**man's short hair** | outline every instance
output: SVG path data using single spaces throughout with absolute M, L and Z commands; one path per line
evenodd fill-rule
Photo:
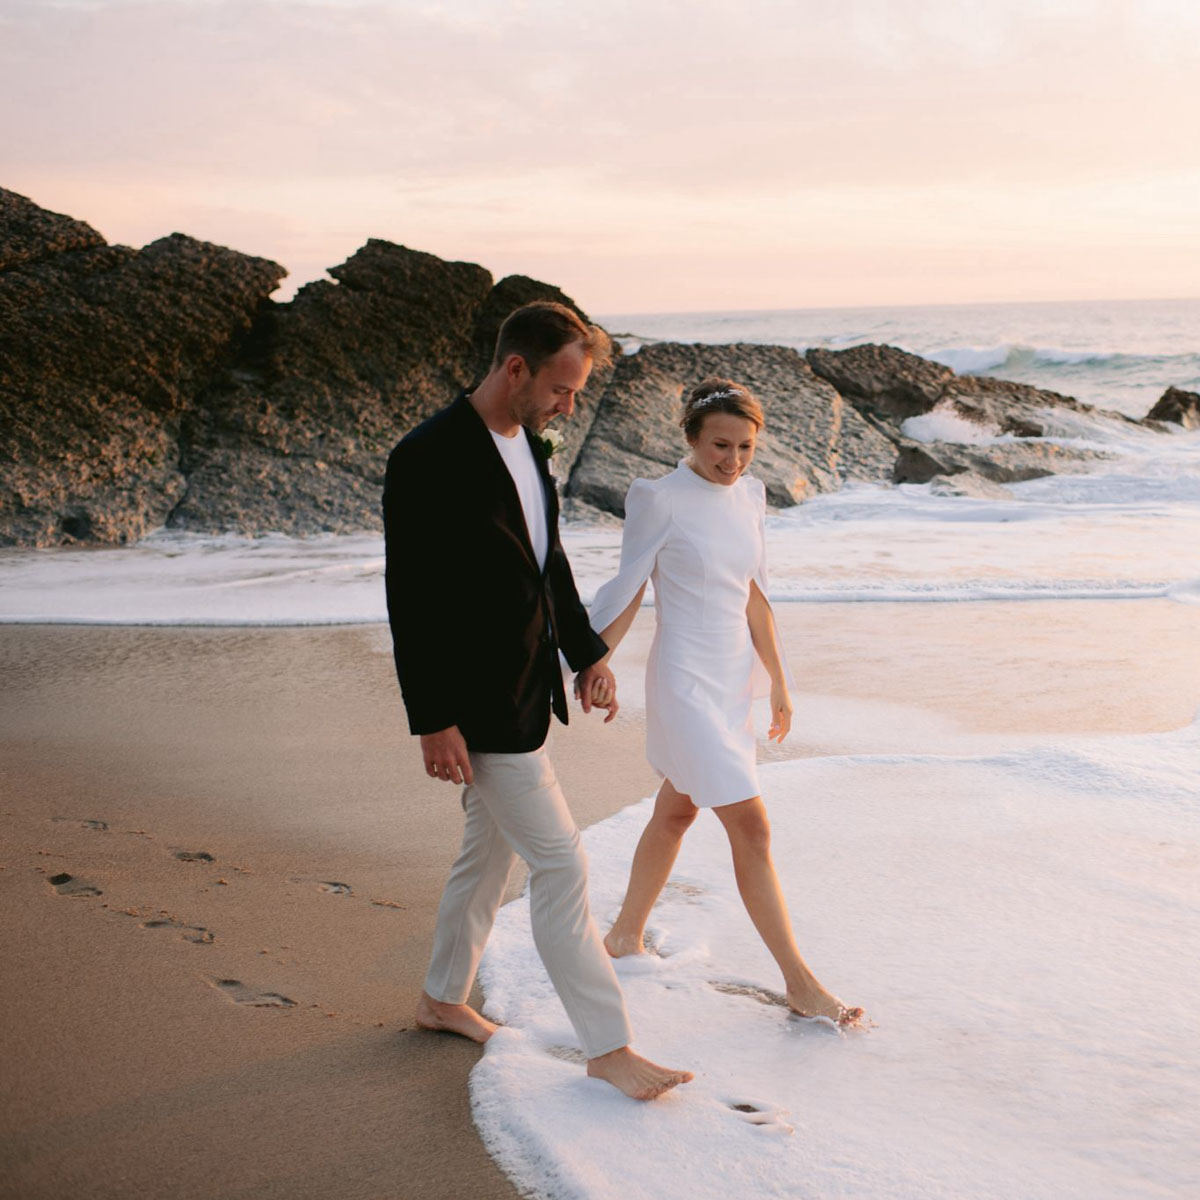
M 611 341 L 607 333 L 598 326 L 589 324 L 571 309 L 557 302 L 535 301 L 514 310 L 502 324 L 499 331 L 492 366 L 499 366 L 512 354 L 520 355 L 531 373 L 536 373 L 547 360 L 568 344 L 579 341 L 593 361 L 593 367 L 602 367 L 611 360 Z

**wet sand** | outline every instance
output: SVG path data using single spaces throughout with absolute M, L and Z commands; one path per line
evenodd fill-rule
M 466 1079 L 480 1051 L 466 1042 L 410 1029 L 439 895 L 461 831 L 456 789 L 426 779 L 402 714 L 383 627 L 215 630 L 0 626 L 0 883 L 4 906 L 0 1111 L 0 1195 L 47 1197 L 512 1197 L 517 1194 L 486 1154 L 471 1125 Z M 1190 722 L 1200 704 L 1200 609 L 1161 601 L 1091 603 L 783 605 L 777 609 L 800 688 L 789 755 L 937 749 L 954 737 L 1169 730 Z M 630 703 L 612 726 L 582 716 L 556 735 L 552 753 L 580 824 L 588 824 L 653 791 L 657 780 L 643 761 L 636 678 L 653 619 L 644 611 L 617 663 Z

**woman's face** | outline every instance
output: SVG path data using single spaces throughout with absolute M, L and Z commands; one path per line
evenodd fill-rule
M 695 439 L 689 439 L 692 463 L 697 472 L 710 481 L 725 485 L 732 485 L 748 467 L 754 455 L 758 430 L 754 423 L 747 418 L 729 413 L 718 412 L 705 416 Z

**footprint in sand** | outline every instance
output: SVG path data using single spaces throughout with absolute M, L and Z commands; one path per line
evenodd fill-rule
M 782 994 L 755 985 L 718 981 L 708 981 L 709 986 L 721 993 L 746 997 L 764 1005 L 785 1008 L 794 1028 L 818 1027 L 835 1032 L 840 1036 L 844 1036 L 844 1029 L 830 1018 L 822 1016 L 804 1016 L 791 1010 L 786 997 Z
M 710 987 L 724 994 L 743 996 L 765 1005 L 782 1007 L 786 1009 L 789 1007 L 785 995 L 754 985 L 733 982 L 719 981 L 708 981 Z
M 215 862 L 215 858 L 210 852 L 180 849 L 174 851 L 174 856 L 179 860 L 185 862 L 190 862 L 211 863 Z
M 284 1008 L 295 1007 L 297 1002 L 279 993 L 256 991 L 238 980 L 209 977 L 208 983 L 235 1003 L 253 1007 Z
M 101 889 L 76 878 L 68 873 L 62 872 L 49 877 L 48 882 L 59 894 L 78 898 L 95 897 L 102 895 Z
M 556 1045 L 546 1047 L 546 1053 L 562 1061 L 585 1066 L 588 1060 L 584 1052 L 576 1048 Z
M 143 922 L 142 927 L 148 929 L 170 928 L 179 930 L 181 939 L 198 944 L 213 944 L 215 937 L 212 931 L 204 927 L 193 925 L 188 925 L 173 918 L 160 918 Z
M 73 824 L 85 829 L 97 831 L 108 831 L 109 827 L 108 822 L 97 819 L 79 819 L 64 817 L 56 817 L 51 819 L 56 823 L 66 823 Z
M 694 898 L 704 894 L 704 889 L 698 886 L 683 881 L 675 880 L 668 880 L 663 890 L 689 898 Z
M 314 884 L 318 891 L 329 894 L 340 895 L 353 895 L 353 887 L 347 883 L 339 881 L 322 880 L 310 877 L 291 877 L 289 881 L 298 884 Z
M 727 1108 L 738 1115 L 740 1119 L 765 1131 L 780 1134 L 790 1134 L 794 1132 L 794 1127 L 782 1118 L 787 1115 L 787 1111 L 774 1105 L 755 1100 L 739 1099 L 730 1099 L 723 1102 Z

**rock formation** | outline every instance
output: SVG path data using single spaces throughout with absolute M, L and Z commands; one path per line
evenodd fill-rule
M 512 309 L 533 299 L 554 299 L 579 309 L 555 287 L 520 275 L 494 282 L 487 270 L 374 239 L 286 304 L 269 299 L 286 272 L 277 264 L 173 233 L 139 250 L 107 244 L 92 227 L 0 189 L 0 545 L 120 544 L 160 527 L 212 532 L 303 534 L 378 529 L 380 490 L 388 452 L 408 429 L 486 372 L 499 325 Z M 1005 483 L 1087 467 L 1103 454 L 1055 443 L 1096 423 L 1130 420 L 1027 385 L 968 376 L 890 346 L 866 345 L 840 351 L 743 344 L 722 346 L 656 343 L 595 370 L 552 466 L 561 482 L 567 515 L 620 515 L 630 480 L 668 472 L 685 450 L 678 422 L 682 390 L 706 375 L 730 376 L 754 389 L 769 416 L 755 464 L 772 504 L 786 506 L 853 481 L 931 482 L 942 493 L 996 497 Z M 918 442 L 904 433 L 904 421 L 941 407 L 1004 438 L 983 436 L 964 444 Z M 1170 388 L 1144 425 L 1200 425 L 1200 396 Z
M 226 364 L 265 299 L 285 273 L 278 265 L 175 234 L 139 250 L 109 245 L 89 226 L 45 211 L 13 193 L 0 191 L 0 470 L 0 543 L 45 546 L 65 541 L 119 543 L 134 540 L 166 521 L 187 486 L 179 462 L 179 427 L 194 398 Z
M 886 479 L 896 454 L 891 441 L 865 421 L 829 384 L 813 375 L 802 355 L 785 347 L 746 344 L 719 346 L 658 343 L 620 360 L 600 403 L 600 409 L 569 480 L 567 494 L 609 512 L 622 514 L 625 493 L 633 478 L 659 476 L 674 468 L 686 449 L 679 423 L 682 391 L 709 374 L 733 378 L 753 389 L 770 418 L 755 458 L 754 473 L 765 481 L 770 503 L 781 506 L 795 504 L 811 494 L 838 489 L 846 479 Z
M 1170 386 L 1147 414 L 1147 421 L 1168 422 L 1179 425 L 1186 429 L 1200 429 L 1200 393 L 1190 392 Z
M 336 279 L 309 284 L 288 304 L 268 298 L 286 272 L 279 265 L 175 234 L 139 250 L 106 244 L 96 230 L 0 189 L 0 544 L 42 546 L 80 542 L 125 544 L 160 526 L 200 531 L 313 533 L 379 528 L 380 489 L 388 452 L 405 431 L 483 374 L 497 327 L 511 309 L 535 297 L 571 302 L 557 289 L 520 276 L 494 283 L 488 271 L 373 239 L 330 274 Z M 577 454 L 594 407 L 585 402 L 563 462 Z

